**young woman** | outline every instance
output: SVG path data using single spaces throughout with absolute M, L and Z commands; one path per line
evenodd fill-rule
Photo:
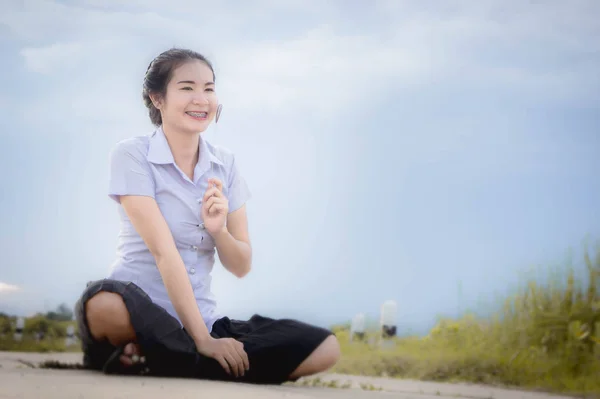
M 153 60 L 144 77 L 143 98 L 156 129 L 150 136 L 133 137 L 117 144 L 111 154 L 109 196 L 117 202 L 121 223 L 117 259 L 107 279 L 90 282 L 75 306 L 86 367 L 107 372 L 184 376 L 262 383 L 280 383 L 327 370 L 337 362 L 340 353 L 338 343 L 331 331 L 290 319 L 273 319 L 257 315 L 246 321 L 230 319 L 219 312 L 210 288 L 215 249 L 223 266 L 240 279 L 250 271 L 252 252 L 248 231 L 245 205 L 250 193 L 231 152 L 210 144 L 201 136 L 214 118 L 218 121 L 221 109 L 215 90 L 215 74 L 210 62 L 197 52 L 181 49 L 170 49 Z

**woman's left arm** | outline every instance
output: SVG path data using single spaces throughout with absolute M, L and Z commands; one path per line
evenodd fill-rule
M 232 212 L 227 215 L 227 222 L 225 226 L 213 235 L 219 258 L 224 267 L 238 278 L 244 277 L 251 270 L 252 256 L 252 250 L 249 238 L 247 217 L 245 205 L 240 208 Z

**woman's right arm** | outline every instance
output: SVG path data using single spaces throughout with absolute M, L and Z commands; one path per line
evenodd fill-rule
M 218 361 L 227 372 L 242 376 L 249 367 L 248 359 L 241 343 L 232 339 L 214 339 L 208 331 L 197 304 L 183 261 L 175 244 L 174 239 L 155 199 L 154 181 L 149 167 L 144 155 L 139 149 L 120 145 L 111 154 L 111 170 L 110 197 L 120 203 L 135 229 L 153 255 L 170 299 L 183 325 L 194 341 L 199 352 Z
M 120 196 L 120 202 L 136 230 L 142 238 L 155 259 L 170 299 L 185 328 L 191 335 L 199 352 L 218 361 L 227 372 L 237 376 L 244 375 L 249 368 L 248 358 L 241 343 L 232 339 L 215 339 L 210 335 L 196 303 L 195 297 L 183 262 L 174 242 L 171 232 L 154 199 L 149 197 L 139 196 Z
M 184 326 L 198 346 L 211 337 L 199 310 L 184 264 L 174 242 L 171 232 L 154 199 L 148 196 L 120 196 L 121 203 L 132 224 L 154 257 L 169 297 Z

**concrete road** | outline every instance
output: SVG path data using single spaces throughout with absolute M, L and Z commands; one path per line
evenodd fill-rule
M 346 385 L 346 388 L 332 388 L 320 386 L 302 386 L 313 379 L 301 380 L 295 384 L 279 386 L 259 386 L 246 384 L 187 379 L 117 376 L 107 376 L 100 373 L 80 370 L 64 370 L 32 368 L 44 360 L 56 360 L 61 362 L 80 363 L 82 354 L 51 354 L 0 352 L 0 398 L 23 398 L 66 399 L 71 398 L 100 399 L 119 398 L 128 399 L 199 398 L 264 399 L 285 398 L 289 399 L 336 398 L 356 399 L 391 398 L 397 399 L 461 398 L 551 399 L 565 399 L 569 397 L 487 387 L 478 385 L 431 383 L 426 382 L 329 374 L 317 376 L 324 382 L 336 381 L 338 386 Z

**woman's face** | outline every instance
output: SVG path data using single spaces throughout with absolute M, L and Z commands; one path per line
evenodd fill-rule
M 215 116 L 218 104 L 218 99 L 216 95 L 213 72 L 205 63 L 199 60 L 193 60 L 182 64 L 174 70 L 166 89 L 166 94 L 160 103 L 160 109 L 164 126 L 183 133 L 195 134 L 205 131 Z

